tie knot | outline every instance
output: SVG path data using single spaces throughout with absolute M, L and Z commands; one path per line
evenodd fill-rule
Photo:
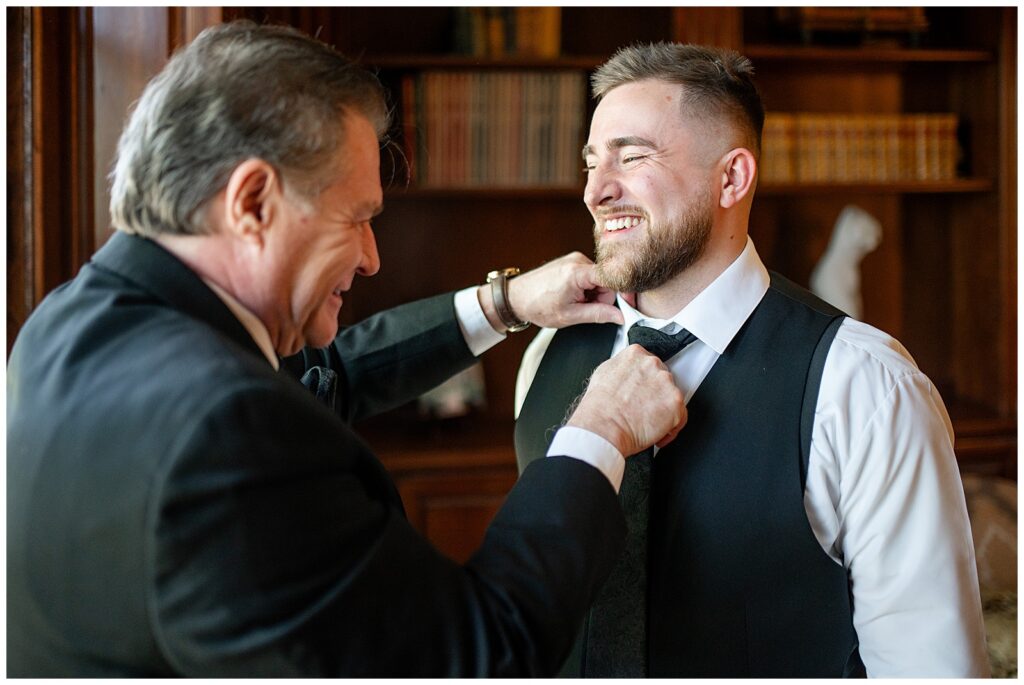
M 697 339 L 694 335 L 685 329 L 671 335 L 650 327 L 643 326 L 638 323 L 633 325 L 628 332 L 628 340 L 630 344 L 638 344 L 664 362 L 668 360 L 682 349 Z
M 326 367 L 312 366 L 303 376 L 300 382 L 321 402 L 331 409 L 335 410 L 337 392 L 338 376 L 336 372 Z

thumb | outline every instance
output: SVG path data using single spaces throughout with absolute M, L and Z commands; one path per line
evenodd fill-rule
M 624 319 L 622 313 L 619 308 L 613 305 L 596 302 L 586 304 L 587 321 L 594 323 L 607 323 L 624 324 Z

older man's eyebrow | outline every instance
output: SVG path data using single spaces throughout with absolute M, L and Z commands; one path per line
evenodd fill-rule
M 653 142 L 645 138 L 638 136 L 625 136 L 612 139 L 608 142 L 606 146 L 609 151 L 613 151 L 625 147 L 633 146 L 655 148 L 656 146 Z M 594 147 L 588 144 L 583 147 L 582 152 L 582 156 L 584 160 L 590 155 L 595 153 Z

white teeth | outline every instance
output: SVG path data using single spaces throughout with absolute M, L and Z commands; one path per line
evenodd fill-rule
M 606 231 L 616 231 L 639 225 L 641 219 L 637 217 L 624 217 L 620 218 L 606 220 L 604 224 Z

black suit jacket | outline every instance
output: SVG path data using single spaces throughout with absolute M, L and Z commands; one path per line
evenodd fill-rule
M 602 474 L 578 460 L 560 456 L 540 461 L 523 475 L 494 521 L 481 548 L 464 567 L 447 560 L 408 525 L 390 477 L 347 423 L 412 398 L 473 361 L 455 321 L 451 294 L 402 307 L 341 332 L 330 349 L 304 351 L 275 373 L 239 322 L 195 274 L 152 241 L 118 234 L 73 279 L 49 296 L 25 325 L 12 352 L 8 368 L 7 653 L 9 675 L 398 676 L 552 675 L 558 668 L 589 603 L 621 548 L 625 527 L 615 494 Z M 342 376 L 338 414 L 324 408 L 293 378 L 312 363 L 331 366 Z

